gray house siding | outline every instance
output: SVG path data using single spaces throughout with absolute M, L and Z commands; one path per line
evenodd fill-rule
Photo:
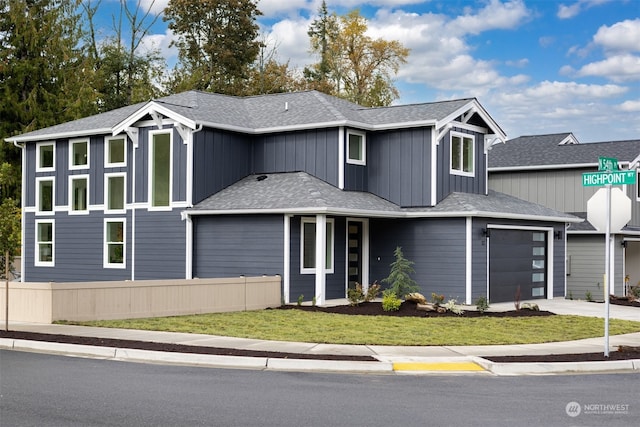
M 437 189 L 437 202 L 441 201 L 453 192 L 459 192 L 479 194 L 486 194 L 486 156 L 484 153 L 484 134 L 478 133 L 456 128 L 451 131 L 471 135 L 475 137 L 475 152 L 474 173 L 474 177 L 461 176 L 450 173 L 451 161 L 451 132 L 447 133 L 440 142 L 437 147 L 438 188 Z
M 241 275 L 249 276 L 272 275 L 283 275 L 284 257 L 284 221 L 282 215 L 251 215 L 247 216 L 197 216 L 193 218 L 194 241 L 193 246 L 194 257 L 193 273 L 194 277 L 237 277 Z
M 484 297 L 488 298 L 488 290 L 487 275 L 488 271 L 487 260 L 487 253 L 488 247 L 484 231 L 487 225 L 487 220 L 483 218 L 479 219 L 474 218 L 472 221 L 472 234 L 471 232 L 472 245 L 472 304 L 480 297 Z
M 372 132 L 367 135 L 367 182 L 369 191 L 385 199 L 404 207 L 431 206 L 431 128 L 415 128 L 381 132 Z
M 253 173 L 295 172 L 300 171 L 306 172 L 333 185 L 338 187 L 338 128 L 332 128 L 291 132 L 258 136 L 254 138 L 252 150 Z
M 244 135 L 207 128 L 194 134 L 193 183 L 193 204 L 199 202 L 241 179 L 250 173 L 250 161 L 251 145 L 249 137 Z
M 25 282 L 65 282 L 88 281 L 123 280 L 130 279 L 131 255 L 131 227 L 130 214 L 126 215 L 126 268 L 103 268 L 104 256 L 104 217 L 100 213 L 70 216 L 65 213 L 59 213 L 54 216 L 42 217 L 27 212 L 24 217 L 25 225 L 25 245 L 23 255 L 26 268 L 23 273 Z M 54 221 L 54 267 L 35 266 L 35 219 L 50 219 Z
M 384 220 L 370 220 L 370 243 L 371 247 L 370 274 L 371 280 L 380 282 L 389 275 L 391 263 L 395 260 L 394 251 L 398 245 L 402 248 L 405 258 L 415 263 L 413 278 L 419 285 L 422 293 L 429 298 L 432 292 L 443 294 L 448 298 L 453 298 L 464 302 L 466 292 L 465 263 L 466 256 L 465 247 L 465 218 L 460 218 L 446 219 Z
M 186 267 L 186 223 L 181 219 L 179 210 L 165 211 L 156 211 L 136 210 L 135 275 L 135 280 L 162 279 L 180 279 L 185 277 Z

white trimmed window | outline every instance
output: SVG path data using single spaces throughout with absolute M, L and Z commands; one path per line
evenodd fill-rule
M 347 130 L 347 163 L 361 165 L 366 165 L 366 139 L 364 133 L 352 130 Z
M 127 157 L 126 136 L 111 137 L 105 138 L 105 167 L 124 167 L 127 163 Z
M 637 177 L 636 184 L 637 196 L 637 200 L 640 201 L 640 169 L 637 169 Z
M 36 214 L 54 214 L 55 198 L 55 179 L 52 177 L 38 177 L 36 180 Z
M 89 175 L 71 175 L 69 178 L 69 214 L 88 213 L 89 193 Z
M 105 192 L 104 190 L 105 198 L 105 211 L 108 213 L 118 213 L 120 214 L 125 212 L 126 194 L 126 173 L 111 173 L 109 174 L 105 174 Z
M 86 169 L 90 167 L 89 158 L 89 140 L 84 139 L 82 140 L 71 140 L 69 143 L 69 170 Z
M 465 134 L 451 132 L 450 149 L 451 156 L 450 171 L 453 174 L 469 176 L 474 176 L 475 148 L 475 140 L 473 136 Z
M 126 268 L 126 251 L 125 239 L 126 229 L 126 220 L 122 218 L 123 219 L 105 219 L 104 232 L 104 268 Z
M 316 265 L 316 222 L 315 218 L 303 218 L 301 224 L 301 274 L 314 274 Z M 326 248 L 325 246 L 326 256 L 325 273 L 334 273 L 334 264 L 333 260 L 334 256 L 334 219 L 327 219 L 326 224 Z
M 36 230 L 35 231 L 36 238 L 35 239 L 35 253 L 34 262 L 35 266 L 54 266 L 54 246 L 55 226 L 53 220 L 36 220 L 35 223 Z
M 170 206 L 172 195 L 172 131 L 163 130 L 159 131 L 151 131 L 149 134 L 150 143 L 149 156 L 149 200 L 151 208 L 158 208 L 163 209 Z
M 46 172 L 55 170 L 55 142 L 44 142 L 36 144 L 36 172 Z

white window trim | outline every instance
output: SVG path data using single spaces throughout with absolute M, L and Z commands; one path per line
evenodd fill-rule
M 69 141 L 69 170 L 81 170 L 90 168 L 90 139 L 76 139 Z M 74 165 L 73 162 L 74 157 L 73 148 L 74 144 L 78 144 L 81 143 L 86 143 L 87 149 L 87 161 L 86 165 Z
M 51 267 L 55 266 L 55 220 L 51 219 L 39 219 L 41 220 L 35 219 L 35 232 L 34 241 L 35 245 L 34 260 L 34 265 L 38 267 Z M 40 223 L 50 223 L 52 227 L 52 239 L 51 243 L 52 247 L 52 261 L 40 261 L 39 259 L 40 253 L 39 246 L 41 242 L 38 239 L 38 228 Z
M 90 183 L 90 179 L 88 174 L 81 174 L 77 175 L 69 175 L 68 196 L 68 215 L 81 215 L 89 213 L 89 201 Z M 86 179 L 87 186 L 86 189 L 86 197 L 87 197 L 85 210 L 73 210 L 73 180 Z
M 172 127 L 167 129 L 154 130 L 149 131 L 148 148 L 148 173 L 147 192 L 148 210 L 153 211 L 167 211 L 172 209 L 173 199 L 173 141 L 173 131 Z M 158 134 L 169 134 L 170 142 L 170 157 L 169 164 L 170 162 L 169 181 L 169 206 L 153 206 L 152 181 L 153 170 L 152 167 L 152 163 L 154 147 L 154 141 L 153 137 Z
M 104 218 L 103 241 L 103 268 L 116 269 L 126 269 L 127 249 L 127 235 L 126 218 Z M 115 263 L 108 263 L 108 253 L 107 230 L 107 223 L 122 223 L 123 227 L 123 264 Z
M 636 185 L 636 200 L 639 201 L 640 201 L 640 169 L 636 169 L 637 176 Z
M 105 168 L 120 167 L 126 167 L 128 159 L 128 140 L 127 135 L 121 133 L 120 135 L 108 137 L 105 137 L 105 145 L 104 143 L 105 149 L 104 158 Z M 110 163 L 109 160 L 109 152 L 110 142 L 115 140 L 119 140 L 124 139 L 124 162 Z
M 311 217 L 304 217 L 301 219 L 300 232 L 300 274 L 316 274 L 316 267 L 308 268 L 304 268 L 304 224 L 309 223 L 316 224 L 316 219 Z M 325 268 L 323 273 L 330 274 L 334 273 L 335 257 L 335 220 L 332 218 L 327 218 L 326 223 L 331 225 L 331 263 L 330 268 Z
M 346 155 L 346 160 L 348 164 L 362 165 L 366 165 L 366 133 L 354 130 L 348 129 L 345 143 Z M 350 155 L 349 148 L 349 135 L 357 135 L 362 137 L 362 160 L 350 158 L 349 153 Z
M 40 142 L 36 144 L 36 172 L 50 172 L 55 171 L 56 159 L 56 143 L 53 141 L 48 141 L 46 142 Z M 53 146 L 53 158 L 52 167 L 40 167 L 41 159 L 40 160 L 41 154 L 40 148 L 44 146 Z
M 474 135 L 459 132 L 455 132 L 451 131 L 449 139 L 450 145 L 449 155 L 450 174 L 463 176 L 470 177 L 475 177 L 475 173 L 476 167 L 475 163 L 476 159 L 476 143 Z M 458 170 L 453 168 L 453 149 L 452 149 L 454 137 L 459 137 L 463 142 L 465 138 L 467 139 L 471 139 L 472 143 L 472 157 L 471 164 L 473 170 L 470 172 L 466 172 L 462 170 Z M 461 148 L 460 157 L 460 164 L 463 169 L 464 165 L 464 141 Z
M 55 188 L 55 177 L 51 176 L 47 176 L 45 177 L 36 177 L 35 202 L 36 211 L 36 215 L 54 215 L 55 211 L 56 202 L 55 193 L 56 193 Z M 41 211 L 40 194 L 40 183 L 43 181 L 52 181 L 52 211 Z
M 119 172 L 115 173 L 105 173 L 104 182 L 104 212 L 107 214 L 122 214 L 126 213 L 127 201 L 127 174 L 124 172 Z M 123 209 L 108 209 L 109 203 L 109 177 L 124 177 L 123 204 Z

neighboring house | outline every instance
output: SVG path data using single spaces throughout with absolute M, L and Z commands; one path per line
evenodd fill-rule
M 8 138 L 23 149 L 23 280 L 55 282 L 282 275 L 284 301 L 295 301 L 303 294 L 305 301 L 343 298 L 356 281 L 365 285 L 388 277 L 395 247 L 401 246 L 406 257 L 415 262 L 415 278 L 424 293 L 438 292 L 467 303 L 487 294 L 492 301 L 513 301 L 517 286 L 521 287 L 522 299 L 564 296 L 564 225 L 581 219 L 548 208 L 487 190 L 487 152 L 492 144 L 505 140 L 504 133 L 475 98 L 381 108 L 366 108 L 314 91 L 241 98 L 191 91 Z
M 554 209 L 572 213 L 586 219 L 587 201 L 600 187 L 582 186 L 582 173 L 598 171 L 598 157 L 616 158 L 621 169 L 637 169 L 640 152 L 640 140 L 617 141 L 592 143 L 579 143 L 571 132 L 547 135 L 523 136 L 494 147 L 489 158 L 489 188 Z M 595 300 L 604 299 L 605 236 L 603 231 L 597 231 L 588 221 L 571 224 L 567 231 L 567 297 L 585 299 L 588 291 Z M 613 283 L 612 294 L 625 295 L 625 277 L 628 276 L 631 286 L 640 283 L 640 193 L 637 185 L 618 186 L 632 201 L 632 219 L 622 231 L 613 236 L 610 247 Z

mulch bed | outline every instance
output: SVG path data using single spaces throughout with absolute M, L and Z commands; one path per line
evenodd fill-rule
M 48 334 L 18 331 L 0 331 L 0 338 L 7 338 L 98 346 L 184 353 L 199 354 L 256 357 L 346 361 L 378 361 L 374 357 L 367 356 L 334 355 L 316 354 L 299 354 L 283 352 L 263 351 L 209 347 L 153 342 Z M 547 311 L 517 310 L 502 312 L 489 312 L 481 313 L 469 310 L 460 316 L 452 313 L 441 313 L 418 311 L 413 303 L 403 303 L 399 311 L 391 312 L 384 312 L 380 303 L 370 302 L 354 306 L 345 306 L 325 307 L 289 305 L 276 308 L 282 310 L 300 310 L 351 315 L 405 316 L 421 317 L 506 317 L 549 316 L 555 314 Z M 495 362 L 571 362 L 617 360 L 640 359 L 640 347 L 622 347 L 617 351 L 610 352 L 608 360 L 602 353 L 518 356 L 485 357 Z
M 614 305 L 629 306 L 636 307 L 640 307 L 640 301 L 635 300 L 631 301 L 627 298 L 625 297 L 611 296 L 610 299 L 610 304 Z

